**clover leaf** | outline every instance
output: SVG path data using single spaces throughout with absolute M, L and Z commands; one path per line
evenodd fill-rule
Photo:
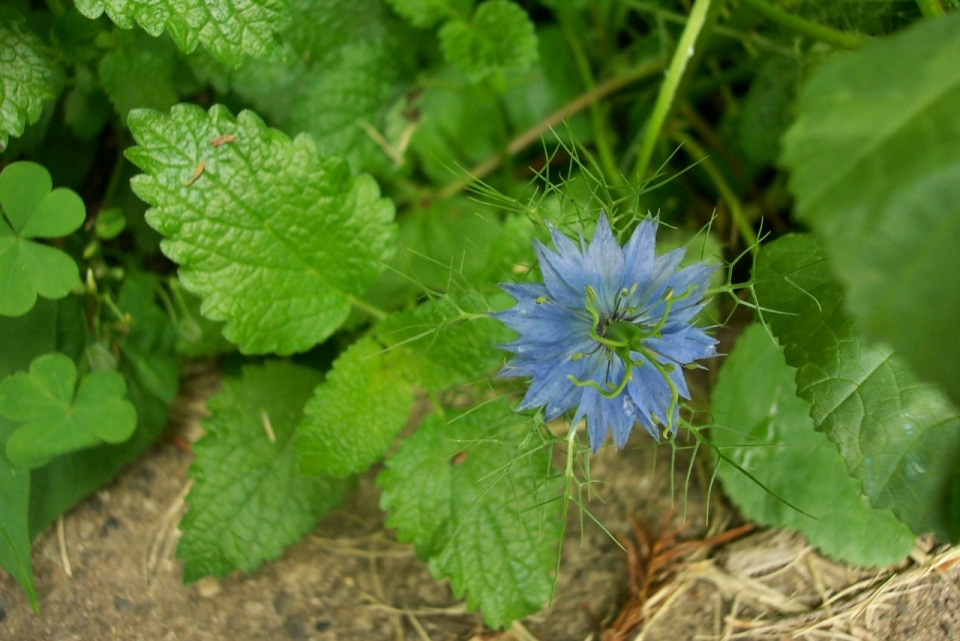
M 136 426 L 137 414 L 133 405 L 123 398 L 126 392 L 126 383 L 119 373 L 107 370 L 95 372 L 85 377 L 77 388 L 77 370 L 72 360 L 63 354 L 51 353 L 36 358 L 30 365 L 29 373 L 19 372 L 5 379 L 0 385 L 0 412 L 10 421 L 24 423 L 12 432 L 6 444 L 6 455 L 14 465 L 31 468 L 43 465 L 54 456 L 90 447 L 102 443 L 122 443 L 131 436 Z
M 16 162 L 7 166 L 0 175 L 0 203 L 5 217 L 0 218 L 0 315 L 17 316 L 27 313 L 34 305 L 38 294 L 51 300 L 67 296 L 78 277 L 78 269 L 73 259 L 60 250 L 29 240 L 35 238 L 49 238 L 65 236 L 77 229 L 84 222 L 85 210 L 83 202 L 75 192 L 66 188 L 52 189 L 52 180 L 49 173 L 43 166 L 30 162 Z

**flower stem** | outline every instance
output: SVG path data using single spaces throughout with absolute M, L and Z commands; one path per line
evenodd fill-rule
M 688 62 L 693 56 L 695 43 L 706 23 L 712 0 L 696 0 L 681 36 L 656 101 L 645 131 L 640 153 L 633 174 L 637 181 L 643 181 L 651 160 L 656 143 L 686 70 Z
M 927 18 L 936 17 L 940 17 L 945 15 L 945 11 L 939 0 L 915 0 L 923 16 Z
M 843 49 L 854 50 L 862 46 L 866 39 L 858 34 L 847 33 L 827 27 L 786 12 L 781 9 L 770 4 L 765 0 L 741 0 L 742 3 L 761 15 L 787 29 Z M 937 2 L 937 0 L 918 0 L 918 4 L 925 2 Z

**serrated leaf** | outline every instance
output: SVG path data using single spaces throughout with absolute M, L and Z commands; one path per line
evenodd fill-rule
M 26 125 L 35 123 L 40 117 L 44 101 L 54 97 L 55 93 L 51 79 L 54 69 L 45 52 L 42 41 L 23 27 L 24 18 L 19 14 L 5 7 L 0 7 L 0 152 L 6 147 L 9 136 L 21 136 Z
M 200 44 L 223 63 L 237 65 L 245 56 L 262 57 L 277 51 L 276 33 L 286 15 L 287 3 L 282 0 L 241 0 L 234 2 L 215 0 L 75 0 L 76 8 L 88 18 L 95 19 L 105 12 L 120 28 L 129 29 L 136 23 L 152 36 L 159 36 L 164 30 L 168 31 L 179 48 L 188 54 Z
M 762 525 L 796 529 L 823 552 L 840 560 L 860 566 L 885 566 L 901 562 L 910 552 L 915 537 L 889 510 L 874 510 L 862 495 L 859 482 L 848 475 L 836 447 L 821 433 L 816 432 L 809 414 L 810 403 L 796 396 L 795 369 L 787 366 L 777 346 L 760 325 L 749 327 L 738 339 L 734 349 L 724 363 L 711 396 L 714 422 L 710 438 L 723 453 L 765 485 L 769 492 L 728 463 L 720 460 L 718 474 L 726 493 L 747 518 Z M 812 518 L 787 505 L 785 501 L 816 518 Z
M 518 5 L 508 0 L 490 0 L 478 6 L 469 22 L 459 19 L 449 20 L 439 32 L 440 42 L 445 58 L 464 73 L 471 82 L 478 82 L 489 76 L 510 73 L 522 73 L 538 58 L 538 44 L 533 24 L 526 12 Z
M 838 445 L 850 474 L 861 481 L 865 493 L 875 508 L 891 508 L 896 516 L 918 534 L 932 531 L 942 540 L 960 540 L 960 512 L 954 504 L 960 483 L 960 415 L 937 387 L 920 382 L 907 365 L 887 347 L 869 344 L 842 308 L 842 289 L 831 274 L 831 267 L 819 242 L 807 235 L 787 235 L 762 248 L 755 271 L 759 303 L 769 310 L 762 315 L 783 347 L 787 364 L 797 368 L 797 395 L 813 404 L 810 412 L 816 426 Z
M 411 385 L 393 371 L 395 359 L 383 353 L 383 349 L 372 339 L 365 338 L 354 344 L 337 359 L 325 382 L 317 387 L 315 394 L 304 409 L 304 419 L 298 427 L 297 450 L 301 453 L 300 470 L 307 474 L 321 474 L 340 477 L 362 472 L 385 453 L 407 421 L 414 401 Z
M 308 133 L 313 136 L 321 153 L 340 156 L 349 160 L 354 170 L 387 171 L 393 166 L 392 160 L 371 135 L 372 130 L 385 134 L 385 119 L 390 109 L 410 86 L 416 69 L 415 46 L 410 30 L 393 17 L 380 0 L 294 0 L 291 4 L 290 19 L 282 34 L 286 55 L 282 61 L 248 61 L 235 70 L 220 69 L 195 55 L 191 61 L 197 74 L 218 86 L 221 91 L 231 90 L 251 106 L 271 124 L 289 133 Z
M 797 107 L 797 121 L 784 138 L 783 164 L 792 170 L 789 185 L 796 197 L 798 217 L 818 232 L 847 295 L 846 307 L 861 323 L 868 336 L 891 345 L 925 378 L 940 383 L 956 403 L 960 403 L 960 329 L 955 321 L 960 315 L 960 290 L 943 281 L 960 272 L 960 67 L 960 13 L 954 12 L 940 20 L 922 20 L 910 29 L 823 64 L 803 88 Z
M 147 108 L 165 111 L 175 104 L 179 97 L 174 85 L 173 75 L 176 63 L 175 50 L 169 42 L 139 32 L 114 36 L 116 46 L 105 54 L 98 65 L 98 73 L 104 89 L 118 114 L 124 119 L 132 109 Z
M 202 313 L 212 320 L 227 321 L 223 333 L 245 353 L 289 353 L 307 350 L 331 335 L 345 320 L 358 296 L 370 285 L 393 250 L 393 204 L 381 198 L 376 182 L 367 175 L 352 176 L 346 163 L 335 158 L 321 159 L 310 136 L 299 136 L 292 141 L 278 130 L 270 129 L 253 113 L 245 110 L 235 119 L 224 106 L 214 106 L 208 113 L 192 105 L 176 105 L 168 116 L 148 110 L 132 112 L 128 123 L 139 145 L 126 151 L 128 158 L 148 174 L 135 177 L 131 184 L 138 195 L 154 207 L 147 212 L 147 222 L 167 238 L 161 246 L 166 255 L 180 264 L 179 277 L 184 286 L 203 297 Z
M 455 167 L 469 167 L 482 161 L 499 152 L 499 137 L 498 122 L 501 117 L 496 96 L 484 87 L 464 83 L 461 75 L 451 67 L 447 67 L 438 74 L 437 81 L 427 86 L 418 102 L 421 121 L 410 142 L 410 150 L 429 177 L 440 184 L 450 182 L 455 175 Z
M 412 542 L 419 557 L 429 562 L 432 573 L 438 578 L 449 577 L 456 596 L 466 595 L 468 609 L 480 608 L 487 625 L 497 628 L 538 611 L 551 594 L 557 546 L 561 535 L 559 485 L 550 466 L 548 452 L 525 419 L 513 413 L 504 401 L 494 401 L 469 411 L 453 413 L 445 419 L 433 414 L 425 419 L 414 435 L 403 441 L 400 450 L 386 461 L 386 469 L 377 477 L 377 485 L 383 489 L 381 507 L 389 512 L 386 527 L 396 528 L 398 540 Z
M 479 318 L 465 319 L 461 313 L 483 313 L 482 301 L 476 295 L 461 297 L 455 301 L 440 299 L 422 304 L 415 308 L 392 315 L 378 326 L 377 335 L 384 343 L 398 352 L 395 369 L 408 380 L 426 391 L 438 391 L 471 381 L 503 364 L 504 353 L 495 346 L 509 342 L 513 334 L 500 323 L 491 318 Z
M 0 382 L 0 412 L 9 420 L 22 423 L 8 438 L 5 455 L 16 465 L 31 468 L 46 464 L 53 456 L 94 446 L 102 442 L 121 443 L 131 436 L 136 424 L 136 410 L 124 397 L 126 386 L 122 376 L 112 371 L 92 372 L 76 388 L 77 369 L 69 357 L 55 353 L 38 357 L 30 365 L 29 373 L 19 372 Z
M 183 581 L 189 583 L 207 575 L 222 577 L 237 569 L 251 571 L 263 562 L 278 557 L 282 550 L 313 528 L 322 515 L 342 501 L 347 487 L 347 482 L 302 476 L 297 469 L 297 453 L 292 444 L 296 425 L 302 414 L 303 406 L 322 377 L 318 372 L 286 362 L 267 361 L 261 365 L 243 367 L 241 377 L 224 379 L 222 388 L 206 405 L 212 416 L 201 423 L 207 434 L 192 446 L 196 456 L 189 473 L 195 484 L 186 499 L 190 507 L 180 526 L 183 536 L 177 550 L 177 557 L 185 562 Z
M 78 269 L 72 258 L 58 249 L 37 243 L 29 239 L 65 236 L 78 228 L 85 219 L 85 206 L 79 196 L 68 188 L 58 188 L 51 191 L 52 181 L 49 173 L 43 166 L 30 162 L 15 162 L 7 166 L 0 175 L 0 204 L 6 219 L 0 218 L 0 315 L 15 316 L 26 313 L 33 307 L 38 294 L 44 298 L 57 299 L 67 295 L 78 278 Z
M 389 5 L 401 16 L 414 26 L 420 28 L 431 28 L 443 20 L 466 13 L 472 7 L 474 0 L 386 0 Z

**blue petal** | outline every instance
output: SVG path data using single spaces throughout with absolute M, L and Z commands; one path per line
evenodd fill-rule
M 539 407 L 547 404 L 552 401 L 556 404 L 565 404 L 559 400 L 568 395 L 574 386 L 567 376 L 579 377 L 582 369 L 582 363 L 569 361 L 560 364 L 533 380 L 524 398 L 517 409 L 527 409 Z M 564 409 L 568 409 L 574 405 L 570 403 Z
M 620 290 L 624 267 L 624 257 L 622 249 L 613 234 L 606 215 L 601 214 L 593 237 L 589 245 L 584 262 L 589 282 L 602 302 L 600 308 L 604 313 L 611 314 L 615 311 L 615 302 L 617 294 Z
M 650 279 L 655 261 L 655 243 L 657 227 L 657 223 L 650 219 L 644 219 L 636 228 L 623 249 L 624 261 L 624 268 L 621 283 L 621 287 L 629 289 L 635 284 L 639 285 L 638 289 L 642 288 Z
M 715 346 L 718 342 L 698 328 L 687 325 L 679 331 L 670 333 L 664 332 L 660 338 L 647 339 L 643 341 L 645 347 L 669 360 L 682 366 L 704 358 L 716 356 Z
M 584 308 L 584 287 L 586 281 L 582 274 L 582 258 L 574 247 L 575 255 L 563 254 L 558 254 L 552 251 L 535 239 L 534 244 L 534 249 L 544 279 L 544 283 L 552 298 L 562 305 L 573 308 Z

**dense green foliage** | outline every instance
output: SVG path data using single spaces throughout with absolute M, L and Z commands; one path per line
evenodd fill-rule
M 31 540 L 155 441 L 164 430 L 185 361 L 223 359 L 227 373 L 197 443 L 179 553 L 186 581 L 255 569 L 298 540 L 347 495 L 356 475 L 376 474 L 388 525 L 493 628 L 534 613 L 553 595 L 561 540 L 572 511 L 591 509 L 577 490 L 592 482 L 582 431 L 567 415 L 546 425 L 542 411 L 515 411 L 528 384 L 496 377 L 515 334 L 489 314 L 515 304 L 497 284 L 543 282 L 532 239 L 549 242 L 549 229 L 586 242 L 604 211 L 622 244 L 645 216 L 659 216 L 658 253 L 685 246 L 685 263 L 720 264 L 698 325 L 747 330 L 720 369 L 711 404 L 696 395 L 680 414 L 679 441 L 698 442 L 732 502 L 759 524 L 799 529 L 825 553 L 857 564 L 882 565 L 902 560 L 917 533 L 960 541 L 960 282 L 960 13 L 957 0 L 827 3 L 766 0 L 187 0 L 88 0 L 37 2 L 0 0 L 0 563 L 40 607 L 30 566 Z M 636 428 L 628 447 L 650 443 Z

